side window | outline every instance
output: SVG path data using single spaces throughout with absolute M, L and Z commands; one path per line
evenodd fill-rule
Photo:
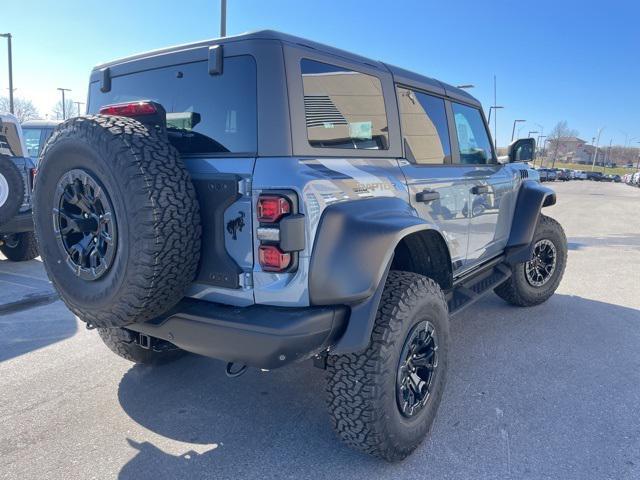
M 480 112 L 478 109 L 456 103 L 452 103 L 460 155 L 460 163 L 465 164 L 482 164 L 493 163 L 493 159 L 491 143 Z
M 374 76 L 319 62 L 302 58 L 301 65 L 303 83 L 305 112 L 308 141 L 312 147 L 351 149 L 367 149 L 384 150 L 388 149 L 388 128 L 382 88 L 380 80 Z
M 451 153 L 445 103 L 443 99 L 422 93 L 399 87 L 397 91 L 404 145 L 406 154 L 408 159 L 418 164 L 442 164 L 449 161 Z
M 184 64 L 113 77 L 111 92 L 101 93 L 98 81 L 90 85 L 90 113 L 96 113 L 101 106 L 137 100 L 151 100 L 160 103 L 167 111 L 167 133 L 171 142 L 181 154 L 222 154 L 226 153 L 253 154 L 257 149 L 257 97 L 256 64 L 252 56 L 244 55 L 224 59 L 223 75 L 209 75 L 207 61 Z
M 35 128 L 23 127 L 24 139 L 28 154 L 30 158 L 36 159 L 39 157 L 40 151 L 40 147 L 42 130 L 39 128 Z

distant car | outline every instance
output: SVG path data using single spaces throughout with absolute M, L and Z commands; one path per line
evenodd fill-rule
M 620 183 L 622 180 L 621 176 L 616 174 L 617 175 L 612 175 L 613 181 L 616 183 Z
M 34 160 L 37 164 L 44 145 L 51 135 L 54 128 L 62 121 L 58 120 L 30 120 L 22 123 L 22 128 L 28 155 Z
M 586 173 L 586 177 L 588 180 L 597 181 L 601 181 L 603 177 L 603 176 L 602 172 L 592 171 L 594 172 L 588 172 Z
M 570 177 L 568 171 L 564 170 L 557 170 L 556 173 L 557 176 L 557 180 L 562 181 L 566 181 L 570 180 Z
M 602 175 L 599 180 L 599 181 L 604 182 L 614 182 L 613 175 Z
M 539 174 L 540 178 L 540 182 L 543 182 L 548 181 L 549 176 L 548 175 L 549 172 L 548 169 L 545 169 L 541 168 L 537 170 Z
M 575 178 L 578 180 L 586 180 L 587 178 L 587 173 L 583 171 L 575 171 Z

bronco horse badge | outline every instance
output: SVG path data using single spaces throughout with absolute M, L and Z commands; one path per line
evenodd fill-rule
M 226 226 L 228 233 L 232 235 L 233 240 L 237 240 L 237 232 L 242 230 L 245 225 L 244 219 L 246 214 L 241 210 L 238 217 L 229 221 Z

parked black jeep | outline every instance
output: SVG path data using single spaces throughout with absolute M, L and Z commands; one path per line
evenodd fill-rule
M 334 429 L 348 445 L 394 462 L 407 456 L 418 446 L 432 425 L 443 392 L 448 366 L 449 318 L 492 290 L 512 305 L 532 306 L 548 300 L 560 283 L 568 256 L 563 228 L 540 210 L 555 203 L 555 192 L 540 185 L 538 173 L 527 166 L 536 147 L 532 138 L 514 141 L 506 158 L 497 159 L 480 103 L 467 93 L 437 80 L 310 41 L 270 31 L 264 31 L 157 51 L 100 65 L 91 74 L 87 115 L 61 123 L 45 147 L 36 189 L 35 221 L 42 257 L 49 276 L 69 308 L 97 332 L 114 352 L 135 362 L 157 363 L 179 357 L 184 351 L 223 359 L 231 376 L 240 374 L 247 366 L 272 369 L 311 358 L 327 372 L 329 408 Z

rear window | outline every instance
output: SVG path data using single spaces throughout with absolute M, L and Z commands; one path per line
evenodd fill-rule
M 307 59 L 302 59 L 301 68 L 303 80 L 305 115 L 308 139 L 311 146 L 327 148 L 388 150 L 388 128 L 381 81 L 376 77 L 336 66 Z
M 250 55 L 224 58 L 223 75 L 209 75 L 207 61 L 179 65 L 146 71 L 112 78 L 112 91 L 101 93 L 99 82 L 92 83 L 90 89 L 90 113 L 97 113 L 103 105 L 139 100 L 150 100 L 160 103 L 167 112 L 167 128 L 170 140 L 182 154 L 191 155 L 220 154 L 230 153 L 239 154 L 253 154 L 257 151 L 256 68 L 254 59 Z
M 32 158 L 36 159 L 39 157 L 41 146 L 41 140 L 42 130 L 41 128 L 27 127 L 23 127 L 24 139 L 28 154 Z

